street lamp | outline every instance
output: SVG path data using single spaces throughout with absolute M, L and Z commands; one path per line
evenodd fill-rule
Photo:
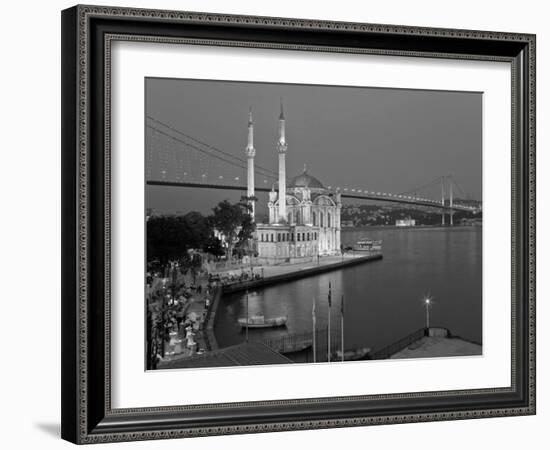
M 426 329 L 428 329 L 429 331 L 430 325 L 429 318 L 430 320 L 429 313 L 429 309 L 433 302 L 433 297 L 428 294 L 424 296 L 423 300 L 422 300 L 425 306 L 426 310 Z

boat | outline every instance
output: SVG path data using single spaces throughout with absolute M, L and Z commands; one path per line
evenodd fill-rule
M 238 321 L 239 325 L 244 328 L 259 328 L 280 327 L 285 326 L 287 321 L 287 316 L 282 316 L 271 318 L 266 318 L 262 315 L 257 315 L 246 318 L 239 318 Z
M 361 251 L 372 252 L 381 251 L 382 249 L 382 240 L 362 239 L 357 242 L 353 248 L 354 251 Z
M 370 352 L 371 352 L 371 348 L 367 347 L 364 347 L 353 350 L 344 351 L 344 361 L 356 361 L 366 359 Z M 341 350 L 337 350 L 332 357 L 332 361 L 342 361 L 342 354 Z
M 265 344 L 274 350 L 282 354 L 290 354 L 302 351 L 312 347 L 312 339 L 299 340 L 283 339 L 276 339 L 264 341 L 264 345 Z

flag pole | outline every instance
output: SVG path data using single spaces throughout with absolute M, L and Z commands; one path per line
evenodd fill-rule
M 313 362 L 316 363 L 316 308 L 316 304 L 315 297 L 313 297 L 312 314 L 313 329 L 312 330 L 312 342 L 313 358 Z
M 328 306 L 328 340 L 327 359 L 330 364 L 331 358 L 331 283 L 329 280 Z
M 341 356 L 341 360 L 343 363 L 345 359 L 344 356 L 344 297 L 342 294 L 341 303 L 341 351 L 342 355 Z
M 246 292 L 246 341 L 248 344 L 248 337 L 249 319 L 249 302 L 248 289 Z

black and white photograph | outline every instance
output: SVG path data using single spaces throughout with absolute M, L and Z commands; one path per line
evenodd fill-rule
M 543 232 L 550 219 L 550 176 L 550 134 L 544 125 L 550 115 L 550 33 L 546 2 L 464 1 L 444 6 L 437 0 L 377 2 L 337 1 L 109 0 L 96 4 L 32 0 L 28 3 L 7 2 L 3 12 L 3 162 L 2 169 L 3 344 L 1 449 L 61 450 L 92 444 L 108 449 L 263 450 L 359 448 L 421 450 L 434 445 L 445 450 L 485 449 L 512 450 L 544 448 L 550 421 L 550 388 L 537 380 L 548 378 L 550 330 L 544 321 L 550 318 L 550 233 Z
M 145 293 L 146 320 L 145 363 L 147 370 L 179 369 L 280 364 L 368 363 L 373 360 L 457 357 L 483 356 L 482 238 L 483 220 L 482 187 L 482 92 L 408 89 L 370 86 L 342 86 L 162 78 L 145 78 L 145 198 L 144 225 L 146 230 Z

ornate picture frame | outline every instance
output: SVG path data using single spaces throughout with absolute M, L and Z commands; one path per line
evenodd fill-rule
M 62 12 L 62 437 L 77 444 L 353 426 L 535 414 L 535 35 L 341 22 L 91 6 L 76 6 Z M 309 398 L 262 401 L 116 409 L 111 403 L 111 331 L 111 236 L 110 232 L 111 134 L 111 45 L 119 40 L 166 44 L 186 43 L 201 46 L 235 47 L 359 54 L 508 62 L 511 66 L 512 203 L 511 367 L 511 386 L 462 390 Z

